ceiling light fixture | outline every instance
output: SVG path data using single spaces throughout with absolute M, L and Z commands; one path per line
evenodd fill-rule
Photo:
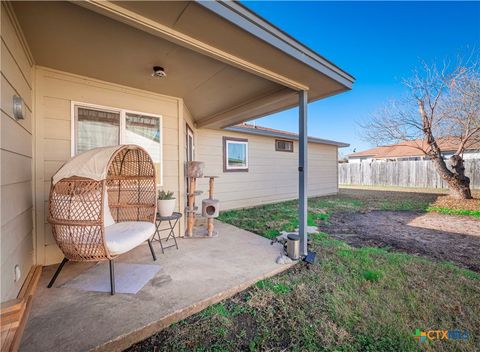
M 154 66 L 152 75 L 153 77 L 157 77 L 161 78 L 166 77 L 166 73 L 163 67 L 158 66 Z

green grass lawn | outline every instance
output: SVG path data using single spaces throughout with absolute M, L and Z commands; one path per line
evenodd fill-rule
M 432 212 L 436 212 L 449 215 L 462 215 L 471 216 L 475 217 L 480 218 L 480 210 L 459 209 L 453 209 L 446 207 L 434 206 L 430 206 L 425 210 Z
M 258 282 L 255 286 L 166 329 L 132 348 L 136 351 L 151 351 L 156 345 L 158 350 L 195 351 L 376 351 L 480 351 L 480 274 L 445 263 L 438 263 L 419 257 L 372 247 L 355 248 L 322 233 L 312 237 L 312 250 L 317 252 L 318 262 L 308 267 L 302 263 L 272 278 Z M 426 210 L 431 202 L 428 197 L 394 197 L 372 196 L 367 199 L 343 194 L 309 200 L 309 220 L 312 224 L 320 219 L 328 221 L 330 214 L 337 211 L 363 211 L 371 209 L 406 210 Z M 228 211 L 221 214 L 221 220 L 269 238 L 273 237 L 281 230 L 290 230 L 296 227 L 296 202 L 292 201 L 248 209 Z M 416 330 L 441 330 L 458 329 L 470 333 L 466 341 L 445 340 L 427 341 L 420 344 L 412 337 Z
M 318 220 L 323 220 L 327 221 L 333 212 L 340 211 L 366 211 L 370 210 L 413 211 L 427 211 L 432 203 L 436 199 L 436 194 L 424 194 L 414 197 L 410 194 L 388 192 L 388 196 L 384 194 L 371 193 L 366 197 L 364 193 L 360 193 L 349 191 L 333 196 L 314 198 L 309 199 L 308 204 L 308 225 L 314 226 Z M 273 238 L 279 235 L 280 231 L 292 231 L 298 228 L 298 215 L 297 210 L 298 202 L 296 200 L 279 203 L 270 204 L 263 206 L 222 212 L 219 219 L 230 224 L 261 235 L 268 238 Z

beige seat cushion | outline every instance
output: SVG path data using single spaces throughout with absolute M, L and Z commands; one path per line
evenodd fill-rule
M 127 252 L 141 244 L 145 241 L 152 237 L 155 231 L 155 224 L 148 222 L 119 222 L 105 228 L 105 238 L 107 247 L 111 255 L 118 255 Z
M 104 226 L 107 227 L 112 225 L 116 223 L 115 222 L 112 215 L 109 206 L 108 197 L 108 193 L 105 189 L 104 196 L 104 202 L 103 206 L 104 214 Z

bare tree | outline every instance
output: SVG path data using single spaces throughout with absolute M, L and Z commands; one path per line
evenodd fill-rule
M 361 125 L 367 140 L 376 142 L 377 145 L 410 141 L 409 145 L 420 150 L 433 161 L 440 176 L 448 183 L 451 195 L 456 198 L 463 199 L 472 198 L 470 187 L 470 180 L 465 174 L 463 155 L 465 149 L 474 144 L 480 144 L 480 82 L 479 59 L 472 56 L 466 60 L 459 59 L 454 66 L 446 62 L 441 66 L 423 64 L 422 69 L 415 72 L 412 78 L 404 81 L 408 94 L 405 99 L 392 102 L 373 115 L 369 122 Z M 456 146 L 455 152 L 448 160 L 449 168 L 441 150 L 447 144 Z

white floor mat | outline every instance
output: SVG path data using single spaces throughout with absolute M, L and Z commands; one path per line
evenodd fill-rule
M 141 290 L 155 275 L 160 269 L 160 265 L 143 264 L 115 263 L 115 289 L 116 293 L 122 293 L 135 294 Z M 100 262 L 71 280 L 65 283 L 62 287 L 79 289 L 85 291 L 110 292 L 109 262 Z

